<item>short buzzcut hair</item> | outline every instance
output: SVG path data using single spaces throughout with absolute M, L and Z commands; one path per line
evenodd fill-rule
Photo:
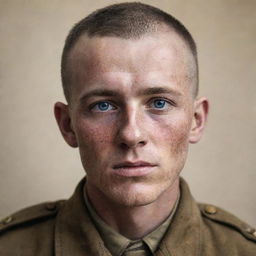
M 68 67 L 68 58 L 70 52 L 80 37 L 80 36 L 85 34 L 89 37 L 98 36 L 102 37 L 107 36 L 112 36 L 127 39 L 138 39 L 144 35 L 151 32 L 156 32 L 159 27 L 163 24 L 175 31 L 184 41 L 190 50 L 194 59 L 193 70 L 194 87 L 193 92 L 194 96 L 196 96 L 198 92 L 198 69 L 197 48 L 194 39 L 182 23 L 169 14 L 155 7 L 138 2 L 126 2 L 128 3 L 113 4 L 101 9 L 99 9 L 87 16 L 77 23 L 74 26 L 70 31 L 66 39 L 62 55 L 61 64 L 61 72 L 62 84 L 65 97 L 68 103 L 70 101 L 71 87 L 72 81 L 69 68 Z

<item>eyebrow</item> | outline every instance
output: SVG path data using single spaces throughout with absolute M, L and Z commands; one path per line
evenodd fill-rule
M 82 96 L 80 100 L 82 103 L 82 101 L 86 101 L 88 99 L 92 97 L 99 96 L 110 96 L 108 97 L 120 96 L 120 93 L 116 91 L 105 89 L 95 89 L 91 91 Z
M 139 90 L 138 95 L 146 95 L 163 94 L 171 94 L 175 96 L 182 96 L 182 93 L 178 91 L 174 90 L 170 88 L 164 87 L 152 87 L 148 88 Z
M 137 95 L 142 96 L 146 95 L 165 94 L 171 94 L 175 96 L 182 96 L 182 93 L 178 91 L 169 88 L 163 87 L 151 87 L 149 88 L 143 89 L 143 88 L 138 91 Z M 107 89 L 95 89 L 87 93 L 81 97 L 80 102 L 86 101 L 87 100 L 92 97 L 99 96 L 99 97 L 102 96 L 114 97 L 121 96 L 121 94 L 120 92 Z

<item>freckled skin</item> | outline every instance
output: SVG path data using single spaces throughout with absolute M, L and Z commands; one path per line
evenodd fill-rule
M 183 41 L 174 33 L 159 33 L 145 36 L 140 39 L 128 40 L 112 37 L 97 37 L 89 38 L 85 36 L 81 37 L 70 54 L 70 67 L 72 71 L 73 87 L 70 112 L 72 124 L 84 168 L 87 174 L 87 188 L 91 198 L 96 198 L 124 206 L 133 206 L 146 205 L 158 200 L 165 194 L 171 193 L 172 187 L 184 165 L 188 149 L 189 138 L 194 112 L 194 99 L 191 93 L 191 87 L 187 78 L 189 72 L 187 63 L 191 57 Z M 139 160 L 155 164 L 154 170 L 148 175 L 140 177 L 122 177 L 115 174 L 114 165 L 124 161 L 137 161 Z M 162 111 L 149 108 L 149 102 L 156 97 L 164 97 L 173 100 L 175 105 L 168 105 L 168 110 Z M 138 90 L 150 88 L 148 87 L 164 87 L 178 92 L 180 96 L 167 94 L 151 95 L 140 95 Z M 100 96 L 93 97 L 81 103 L 80 99 L 94 88 L 101 89 L 106 89 L 118 92 L 118 96 Z M 99 100 L 101 101 L 110 100 L 117 109 L 105 112 L 99 112 L 89 109 L 89 105 Z

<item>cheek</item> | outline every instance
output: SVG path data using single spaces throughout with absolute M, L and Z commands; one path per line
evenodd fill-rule
M 102 152 L 108 145 L 110 145 L 113 139 L 113 129 L 109 126 L 102 126 L 102 124 L 93 124 L 92 122 L 81 121 L 77 123 L 75 131 L 78 143 L 80 150 L 86 151 L 89 155 Z
M 190 127 L 190 120 L 186 114 L 181 115 L 176 115 L 178 116 L 173 115 L 167 118 L 161 119 L 163 120 L 158 120 L 158 138 L 157 136 L 158 141 L 165 145 L 166 149 L 171 149 L 172 152 L 178 154 L 187 149 Z
M 174 125 L 173 130 L 174 138 L 172 138 L 173 144 L 177 146 L 174 149 L 172 149 L 178 153 L 179 153 L 185 149 L 183 148 L 187 149 L 188 145 L 189 136 L 190 128 L 190 123 L 187 122 L 187 119 L 185 122 L 181 120 L 181 123 L 177 122 L 177 125 Z
M 82 164 L 88 175 L 91 173 L 91 170 L 97 170 L 106 164 L 106 160 L 109 159 L 108 155 L 111 145 L 112 138 L 112 134 L 111 129 L 105 128 L 99 125 L 94 124 L 91 122 L 81 121 L 76 123 L 76 127 L 75 131 L 78 143 Z

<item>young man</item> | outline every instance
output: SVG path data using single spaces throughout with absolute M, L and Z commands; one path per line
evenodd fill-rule
M 208 111 L 208 99 L 197 96 L 198 88 L 198 71 L 196 46 L 190 34 L 182 24 L 171 16 L 153 7 L 139 3 L 124 3 L 106 7 L 93 13 L 76 24 L 67 37 L 62 58 L 62 81 L 67 104 L 59 102 L 55 104 L 55 116 L 61 132 L 65 140 L 70 146 L 79 148 L 82 163 L 86 172 L 86 178 L 80 182 L 74 194 L 69 200 L 39 205 L 26 209 L 7 218 L 1 224 L 0 255 L 112 255 L 116 256 L 129 255 L 233 255 L 256 255 L 256 231 L 233 216 L 214 206 L 196 204 L 184 180 L 179 177 L 185 163 L 189 144 L 199 142 L 204 128 Z

